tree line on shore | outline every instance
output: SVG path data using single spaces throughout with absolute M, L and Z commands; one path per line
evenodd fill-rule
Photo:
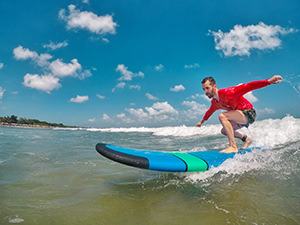
M 10 116 L 0 117 L 0 123 L 17 124 L 31 125 L 40 126 L 57 127 L 71 127 L 69 126 L 65 126 L 64 124 L 60 123 L 49 123 L 45 121 L 40 121 L 36 119 L 30 119 L 22 118 L 18 119 L 18 117 L 14 115 L 12 115 Z

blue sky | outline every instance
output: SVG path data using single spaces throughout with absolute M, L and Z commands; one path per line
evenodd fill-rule
M 300 31 L 300 2 L 296 0 L 272 1 L 225 0 L 221 1 L 202 0 L 166 1 L 128 0 L 124 1 L 104 0 L 39 1 L 35 0 L 21 1 L 0 1 L 0 25 L 1 29 L 0 42 L 0 116 L 12 115 L 80 126 L 103 127 L 158 126 L 177 125 L 194 125 L 201 120 L 210 103 L 204 96 L 201 86 L 202 79 L 208 75 L 216 78 L 218 89 L 251 81 L 265 79 L 277 74 L 284 76 L 284 82 L 254 91 L 247 96 L 259 113 L 258 119 L 281 118 L 288 114 L 296 117 L 300 117 Z M 217 123 L 217 112 L 208 123 Z

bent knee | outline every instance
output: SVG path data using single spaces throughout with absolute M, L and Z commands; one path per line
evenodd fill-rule
M 223 119 L 227 119 L 224 113 L 220 113 L 219 116 L 218 116 L 220 121 L 225 120 Z

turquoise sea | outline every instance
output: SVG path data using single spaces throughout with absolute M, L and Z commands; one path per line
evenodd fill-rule
M 168 225 L 221 224 L 267 224 L 289 225 L 300 224 L 300 119 L 289 116 L 279 119 L 271 119 L 255 122 L 249 129 L 243 128 L 243 132 L 255 139 L 253 145 L 263 148 L 226 161 L 220 166 L 205 172 L 195 173 L 172 173 L 142 170 L 115 163 L 103 157 L 96 152 L 95 145 L 99 142 L 109 143 L 114 145 L 139 149 L 183 151 L 218 150 L 227 146 L 227 139 L 220 134 L 221 125 L 206 125 L 201 128 L 183 126 L 151 128 L 142 127 L 132 128 L 113 128 L 101 129 L 97 128 L 67 129 L 39 129 L 0 127 L 0 224 L 57 225 L 95 225 L 144 224 L 149 225 L 164 224 Z M 236 142 L 241 146 L 242 142 Z

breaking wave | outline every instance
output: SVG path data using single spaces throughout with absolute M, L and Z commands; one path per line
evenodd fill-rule
M 289 115 L 281 119 L 268 119 L 260 121 L 257 121 L 247 129 L 248 128 L 243 128 L 239 131 L 251 137 L 255 142 L 256 146 L 270 148 L 288 143 L 293 142 L 300 140 L 300 119 L 299 119 Z M 204 125 L 200 128 L 196 127 L 184 126 L 186 125 L 178 126 L 163 127 L 153 128 L 142 127 L 120 128 L 88 128 L 87 131 L 100 132 L 133 133 L 150 133 L 155 136 L 163 136 L 184 137 L 199 136 L 203 137 L 220 135 L 221 125 L 217 124 L 215 125 Z

